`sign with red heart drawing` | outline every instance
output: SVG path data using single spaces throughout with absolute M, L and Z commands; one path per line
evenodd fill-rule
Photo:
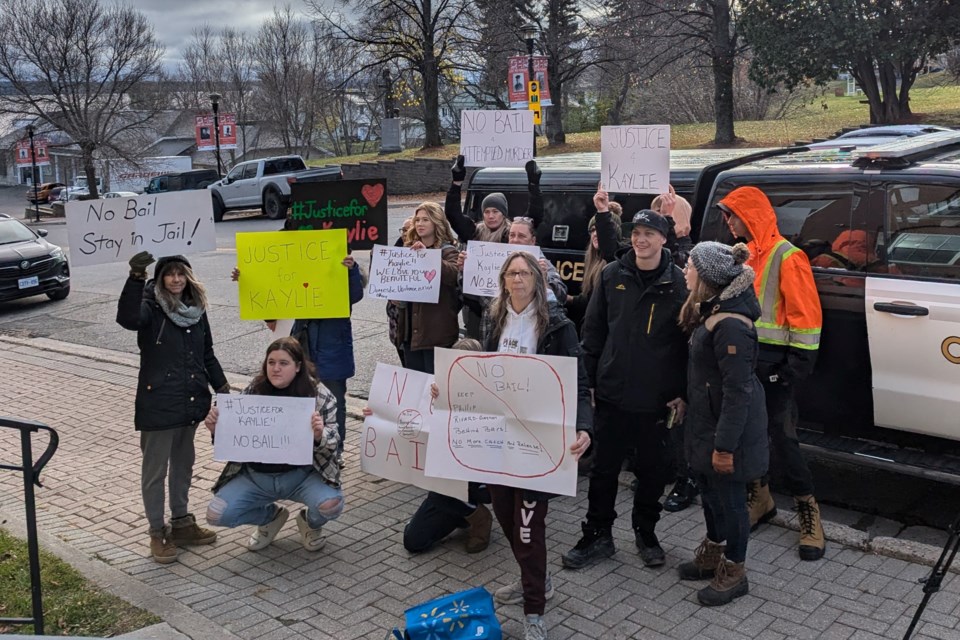
M 364 180 L 339 180 L 316 182 L 295 183 L 291 185 L 291 199 L 288 216 L 298 230 L 347 229 L 350 250 L 370 250 L 376 245 L 387 245 L 387 186 L 385 178 Z
M 417 250 L 401 247 L 378 247 L 373 250 L 367 294 L 371 297 L 397 301 L 429 303 L 438 303 L 441 283 L 440 273 L 442 258 L 442 251 L 438 249 L 425 249 Z
M 435 349 L 436 383 L 439 389 L 431 425 L 432 437 L 427 446 L 425 472 L 427 476 L 502 485 L 570 496 L 576 495 L 577 463 L 568 450 L 576 438 L 577 390 L 577 359 L 566 357 L 496 353 L 465 353 L 459 350 Z

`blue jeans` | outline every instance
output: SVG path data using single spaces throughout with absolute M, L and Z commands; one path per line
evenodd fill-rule
M 342 491 L 327 484 L 310 466 L 298 467 L 290 471 L 279 473 L 260 473 L 245 466 L 243 471 L 220 489 L 210 503 L 207 512 L 207 521 L 212 525 L 230 528 L 247 524 L 260 526 L 269 523 L 276 514 L 275 500 L 290 500 L 306 505 L 306 520 L 311 528 L 316 529 L 337 518 L 342 511 L 344 502 Z M 334 499 L 338 500 L 335 507 L 321 509 L 320 505 Z
M 321 379 L 320 382 L 333 393 L 337 402 L 336 420 L 337 418 L 337 429 L 340 436 L 340 442 L 338 446 L 338 452 L 342 452 L 344 445 L 346 433 L 345 425 L 346 413 L 345 399 L 347 388 L 347 381 L 344 379 Z
M 720 543 L 726 542 L 725 556 L 730 562 L 741 563 L 745 561 L 750 530 L 749 515 L 747 504 L 746 487 L 743 482 L 737 482 L 717 474 L 698 474 L 696 481 L 700 491 L 708 539 L 713 542 Z

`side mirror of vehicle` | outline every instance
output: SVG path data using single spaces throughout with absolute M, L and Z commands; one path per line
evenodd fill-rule
M 48 231 L 45 229 L 36 229 L 35 231 L 39 237 L 45 237 L 48 235 Z
M 233 180 L 231 177 L 228 176 L 223 178 L 223 184 L 226 185 L 230 184 Z

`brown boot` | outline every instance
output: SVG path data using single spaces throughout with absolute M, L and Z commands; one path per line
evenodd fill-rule
M 751 532 L 755 530 L 759 525 L 767 522 L 777 515 L 777 511 L 775 502 L 771 496 L 768 484 L 759 480 L 755 480 L 748 485 L 748 492 L 747 505 L 749 513 Z
M 799 555 L 802 560 L 813 561 L 820 559 L 824 555 L 825 547 L 825 537 L 818 505 L 813 495 L 795 497 L 796 510 L 797 510 L 800 529 L 799 548 Z
M 469 525 L 465 547 L 466 553 L 476 553 L 485 550 L 488 546 L 490 541 L 492 521 L 492 517 L 488 509 L 482 504 L 478 504 L 476 510 L 465 518 Z
M 155 562 L 162 564 L 168 564 L 176 561 L 178 552 L 170 537 L 171 527 L 167 524 L 163 529 L 157 530 L 150 530 L 150 549 L 151 555 Z
M 682 563 L 678 568 L 680 580 L 700 580 L 713 578 L 717 567 L 725 551 L 726 545 L 721 543 L 716 543 L 705 538 L 696 550 L 694 560 Z
M 735 563 L 728 561 L 725 557 L 721 557 L 721 561 L 717 566 L 713 579 L 709 585 L 697 593 L 698 601 L 705 606 L 718 606 L 726 604 L 748 593 L 749 589 L 744 563 Z
M 188 514 L 179 518 L 172 519 L 170 525 L 172 530 L 170 537 L 172 543 L 179 546 L 204 545 L 214 543 L 217 538 L 217 533 L 211 530 L 203 528 L 197 525 L 195 518 L 192 514 Z

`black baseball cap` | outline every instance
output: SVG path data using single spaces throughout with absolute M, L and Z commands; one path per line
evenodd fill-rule
M 644 209 L 634 214 L 630 223 L 626 223 L 623 225 L 625 233 L 632 233 L 633 229 L 638 226 L 644 226 L 653 229 L 658 232 L 666 238 L 669 234 L 670 224 L 666 217 L 652 210 Z

